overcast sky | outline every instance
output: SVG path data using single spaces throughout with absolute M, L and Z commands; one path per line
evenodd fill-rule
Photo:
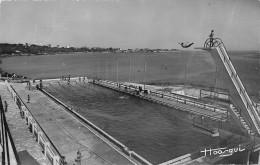
M 57 45 L 86 46 L 91 47 L 95 46 L 104 47 L 137 48 L 180 48 L 179 42 L 195 42 L 193 47 L 201 47 L 213 28 L 215 32 L 215 37 L 221 38 L 228 49 L 239 50 L 260 50 L 260 0 L 96 0 L 74 1 L 66 0 L 68 1 L 2 1 L 0 11 L 0 42 L 17 43 L 37 43 Z

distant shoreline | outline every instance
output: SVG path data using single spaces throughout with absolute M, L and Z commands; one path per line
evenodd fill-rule
M 46 53 L 32 54 L 28 53 L 14 54 L 0 54 L 0 58 L 7 57 L 24 56 L 37 56 L 54 55 L 61 55 L 70 54 L 85 53 L 89 54 L 90 53 L 96 54 L 101 53 L 118 53 L 122 54 L 135 53 L 142 53 L 146 54 L 148 53 L 155 54 L 153 53 L 162 54 L 168 53 L 185 52 L 193 52 L 193 50 L 189 50 L 185 51 L 181 50 L 176 50 L 176 51 L 158 52 L 90 52 L 86 51 L 68 52 L 60 52 Z M 232 53 L 232 56 L 236 54 L 234 53 L 238 53 L 237 56 L 249 56 L 246 54 L 243 53 L 248 53 L 259 54 L 260 57 L 260 53 L 259 51 L 247 50 L 240 50 L 242 51 L 234 50 L 233 50 L 228 51 Z M 199 52 L 196 50 L 194 50 L 194 52 Z M 203 52 L 205 51 L 200 51 Z
M 179 52 L 177 51 L 171 51 L 167 52 L 66 52 L 56 53 L 40 54 L 2 54 L 1 53 L 0 58 L 3 57 L 8 57 L 23 56 L 38 56 L 53 55 L 57 55 L 70 54 L 85 53 L 92 53 L 94 54 L 103 53 L 101 54 L 106 53 L 118 53 L 122 54 L 135 53 L 156 53 L 161 54 L 170 53 Z

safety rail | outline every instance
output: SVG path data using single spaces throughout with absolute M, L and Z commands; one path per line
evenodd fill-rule
M 8 90 L 12 96 L 14 100 L 20 108 L 20 112 L 23 119 L 24 118 L 29 126 L 31 133 L 32 133 L 36 136 L 36 140 L 42 148 L 43 149 L 43 153 L 48 159 L 51 163 L 53 165 L 60 165 L 62 158 L 63 157 L 44 131 L 41 127 L 40 125 L 29 110 L 25 103 L 23 101 L 11 85 L 6 81 L 5 82 L 6 85 Z
M 199 100 L 196 99 L 191 97 L 177 94 L 173 93 L 169 94 L 166 94 L 162 92 L 153 91 L 149 91 L 156 96 L 166 97 L 166 98 L 170 99 L 174 99 L 175 101 L 183 103 L 189 105 L 201 108 L 208 110 L 213 111 L 213 112 L 217 110 L 218 111 L 225 112 L 227 111 L 226 108 L 220 107 L 215 106 L 203 101 Z
M 260 133 L 260 127 L 258 123 L 260 122 L 260 119 L 257 112 L 254 107 L 251 100 L 248 95 L 237 73 L 236 72 L 235 68 L 234 68 L 229 56 L 228 55 L 226 51 L 223 43 L 217 47 L 216 48 L 225 67 L 232 81 L 235 86 L 237 91 L 243 102 L 246 108 L 248 113 L 254 124 L 259 135 Z
M 1 118 L 0 116 L 1 123 L 0 140 L 1 146 L 0 146 L 2 154 L 1 155 L 1 159 L 2 159 L 0 164 L 6 165 L 5 164 L 17 165 L 21 165 L 21 163 L 16 149 L 7 123 L 5 115 L 4 110 L 2 103 L 2 99 L 0 95 L 0 108 Z
M 249 102 L 253 107 L 252 102 L 247 93 L 246 90 L 243 85 L 238 75 L 238 74 L 233 66 L 231 61 L 224 48 L 225 47 L 219 47 L 222 49 L 219 49 L 224 51 L 222 52 L 221 52 L 224 57 L 224 61 L 225 61 L 225 57 L 229 60 L 226 60 L 230 70 L 229 74 L 231 74 L 231 78 L 232 80 L 234 79 L 236 80 L 234 84 L 239 86 L 236 86 L 237 91 L 241 94 L 244 98 L 241 99 L 246 99 L 246 101 L 244 100 L 242 100 L 246 102 L 246 107 L 248 103 Z
M 231 60 L 227 54 L 225 47 L 223 47 L 222 50 L 224 51 L 224 55 L 228 57 L 229 61 L 228 59 L 229 64 L 233 70 L 233 71 L 236 75 L 235 80 L 236 78 L 239 83 L 240 87 L 242 87 L 243 90 L 242 91 L 240 89 L 240 93 L 241 91 L 242 93 L 245 98 L 246 96 L 247 102 L 246 106 L 247 105 L 249 101 L 250 104 L 248 105 L 252 106 L 250 107 L 254 109 L 254 111 L 255 111 L 254 107 L 255 108 L 252 101 L 248 95 L 244 86 L 239 77 L 238 73 L 236 73 L 236 71 L 231 61 Z

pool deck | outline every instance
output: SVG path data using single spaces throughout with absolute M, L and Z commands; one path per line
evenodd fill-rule
M 18 156 L 20 151 L 26 151 L 41 165 L 50 165 L 50 164 L 49 160 L 45 157 L 40 146 L 39 145 L 36 141 L 36 139 L 33 134 L 31 134 L 29 130 L 25 120 L 21 118 L 20 113 L 20 111 L 18 107 L 12 98 L 5 85 L 3 82 L 0 82 L 0 92 L 2 99 L 3 102 L 6 101 L 8 105 L 8 111 L 6 112 L 5 113 L 8 125 L 9 128 L 13 138 L 16 149 L 18 153 Z
M 115 165 L 127 165 L 140 164 L 124 154 L 117 147 L 107 140 L 86 124 L 82 122 L 48 97 L 40 91 L 36 90 L 29 90 L 26 84 L 11 84 L 17 93 L 26 105 L 33 116 L 37 121 L 52 142 L 61 154 L 66 157 L 65 159 L 68 164 L 76 164 L 75 159 L 76 159 L 77 151 L 80 150 L 82 155 L 82 160 L 81 164 L 102 165 L 112 164 Z M 27 98 L 30 94 L 30 103 L 27 103 Z

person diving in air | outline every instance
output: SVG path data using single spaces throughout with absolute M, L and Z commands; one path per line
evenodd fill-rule
M 182 41 L 182 43 L 177 42 L 184 48 L 188 48 L 195 43 L 192 43 L 188 44 L 187 41 L 185 45 Z

